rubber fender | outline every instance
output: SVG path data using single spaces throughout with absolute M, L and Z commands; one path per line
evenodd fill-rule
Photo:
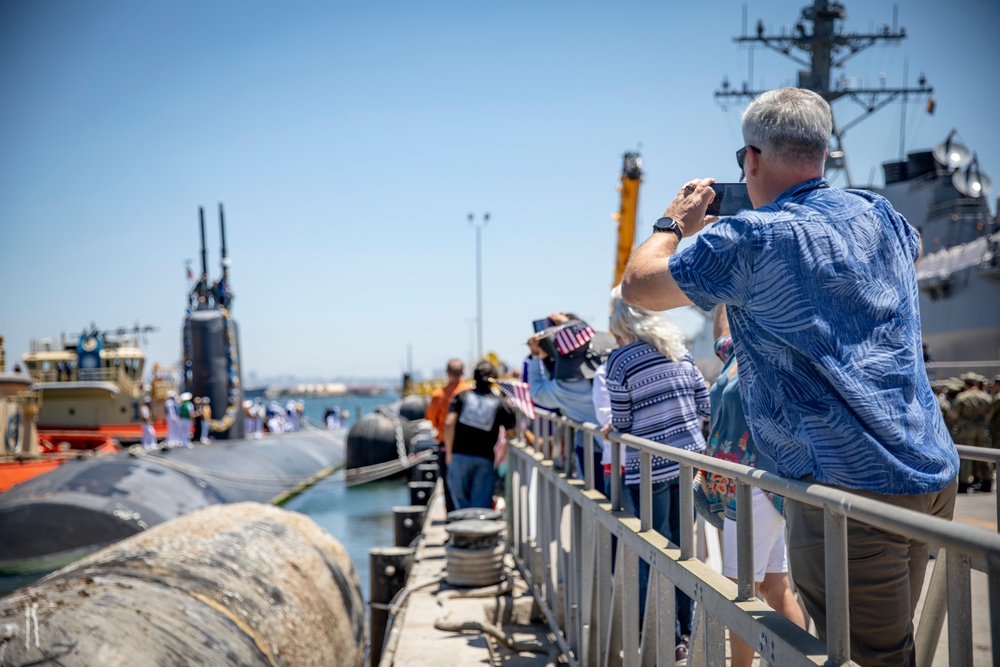
M 206 665 L 328 666 L 361 667 L 365 658 L 365 609 L 357 573 L 343 545 L 305 515 L 258 503 L 239 503 L 209 507 L 164 523 L 112 545 L 0 600 L 0 651 L 5 665 L 56 664 L 67 666 Z

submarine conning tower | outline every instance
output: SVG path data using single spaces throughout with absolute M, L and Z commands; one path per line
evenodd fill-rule
M 223 206 L 220 202 L 219 209 L 221 248 L 221 277 L 212 283 L 208 275 L 204 209 L 199 207 L 201 250 L 201 274 L 188 295 L 188 306 L 183 327 L 183 388 L 195 397 L 209 397 L 212 416 L 210 427 L 211 437 L 218 439 L 238 439 L 244 436 L 243 420 L 241 415 L 242 391 L 238 327 L 232 316 L 233 295 L 229 280 L 230 261 L 227 252 L 225 223 Z

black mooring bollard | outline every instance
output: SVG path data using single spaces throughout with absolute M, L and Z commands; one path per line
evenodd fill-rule
M 439 467 L 437 463 L 422 463 L 424 464 L 419 464 L 413 468 L 413 481 L 421 481 L 436 482 L 438 475 Z
M 394 519 L 394 529 L 395 547 L 408 547 L 421 533 L 426 506 L 396 506 L 392 508 Z
M 408 482 L 408 487 L 410 491 L 410 504 L 425 506 L 427 505 L 434 490 L 435 482 L 421 481 Z
M 389 612 L 387 605 L 405 585 L 412 567 L 415 550 L 410 548 L 394 547 L 375 548 L 369 551 L 370 565 L 370 667 L 377 667 L 380 661 L 383 648 L 386 627 Z

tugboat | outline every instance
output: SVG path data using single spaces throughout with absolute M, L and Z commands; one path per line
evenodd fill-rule
M 156 329 L 150 325 L 101 331 L 92 325 L 75 338 L 61 336 L 57 344 L 50 339 L 32 339 L 29 351 L 22 356 L 29 377 L 33 380 L 32 388 L 44 397 L 38 416 L 39 436 L 43 442 L 68 442 L 76 449 L 92 448 L 111 438 L 123 443 L 138 442 L 141 438 L 140 407 L 147 393 L 143 383 L 145 356 L 140 347 L 140 338 Z M 156 365 L 149 389 L 156 433 L 162 437 L 166 429 L 163 413 L 163 403 L 169 391 L 178 388 L 172 369 Z
M 32 382 L 29 376 L 19 373 L 6 372 L 2 337 L 0 340 L 0 423 L 3 435 L 0 444 L 0 492 L 6 491 L 15 485 L 55 469 L 65 462 L 76 458 L 120 451 L 118 445 L 114 440 L 105 436 L 80 435 L 76 436 L 65 434 L 59 437 L 48 433 L 44 439 L 40 439 L 37 427 L 37 419 L 42 402 L 40 391 L 31 387 Z

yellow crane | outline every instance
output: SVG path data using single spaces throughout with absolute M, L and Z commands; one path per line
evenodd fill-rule
M 639 152 L 626 152 L 623 157 L 623 166 L 621 174 L 621 183 L 617 188 L 621 195 L 620 211 L 612 216 L 618 223 L 618 237 L 614 275 L 612 288 L 621 282 L 626 264 L 634 248 L 635 243 L 636 223 L 639 188 L 642 179 L 641 160 Z

